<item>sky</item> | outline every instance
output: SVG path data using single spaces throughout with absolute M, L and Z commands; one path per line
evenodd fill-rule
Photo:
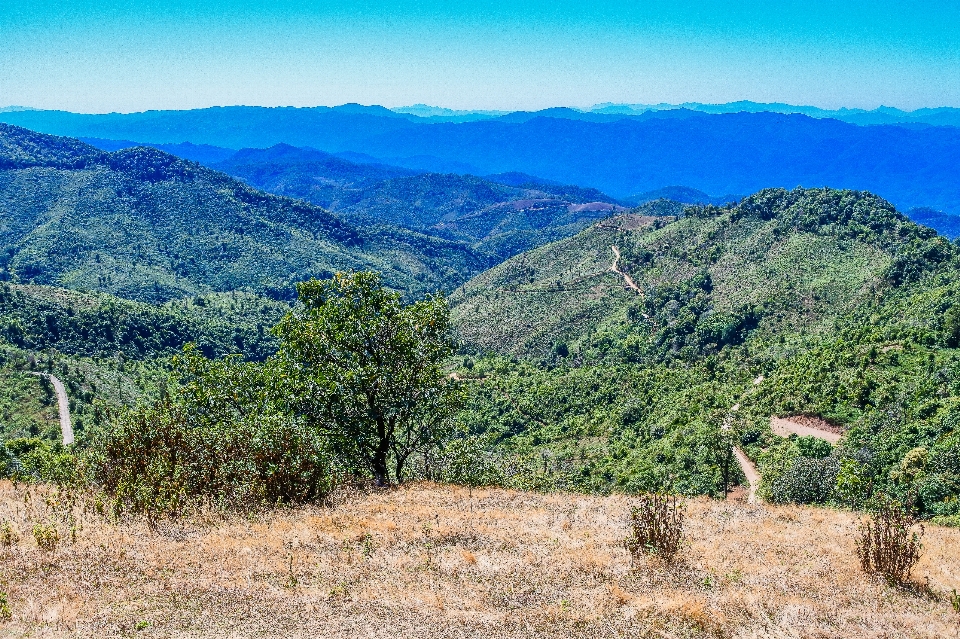
M 95 113 L 197 108 L 217 105 L 312 106 L 352 102 L 398 106 L 423 103 L 457 109 L 531 110 L 553 106 L 583 107 L 604 102 L 640 104 L 750 100 L 842 108 L 960 106 L 960 0 L 929 2 L 862 0 L 674 0 L 545 0 L 461 2 L 456 0 L 274 1 L 218 0 L 0 0 L 0 107 L 14 105 Z

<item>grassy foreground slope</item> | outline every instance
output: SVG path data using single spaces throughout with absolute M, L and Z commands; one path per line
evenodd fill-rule
M 65 538 L 54 552 L 40 552 L 28 530 L 49 515 L 37 488 L 25 507 L 21 488 L 0 482 L 0 514 L 21 536 L 5 553 L 0 570 L 12 617 L 2 625 L 5 636 L 153 637 L 308 636 L 337 637 L 654 637 L 694 639 L 724 637 L 897 637 L 938 638 L 954 636 L 957 622 L 948 595 L 960 585 L 960 531 L 933 526 L 926 530 L 924 555 L 914 572 L 917 588 L 892 588 L 861 574 L 852 543 L 858 517 L 850 513 L 805 507 L 748 506 L 730 501 L 693 500 L 688 506 L 684 560 L 668 569 L 652 558 L 633 563 L 623 546 L 629 499 L 621 496 L 601 497 L 412 485 L 388 492 L 338 497 L 331 506 L 280 510 L 255 517 L 218 518 L 151 527 L 143 520 L 110 523 L 90 510 L 76 509 L 80 524 L 75 543 Z
M 259 192 L 228 176 L 153 149 L 139 148 L 106 153 L 75 140 L 44 135 L 0 124 L 0 210 L 4 220 L 0 228 L 0 276 L 15 281 L 108 292 L 129 299 L 158 302 L 207 292 L 242 290 L 284 299 L 292 296 L 295 282 L 345 269 L 374 269 L 382 272 L 389 285 L 413 294 L 451 288 L 489 265 L 489 258 L 462 244 L 395 228 L 360 230 L 317 206 Z
M 765 190 L 731 207 L 691 207 L 675 222 L 629 217 L 597 225 L 575 237 L 520 255 L 475 278 L 452 296 L 454 318 L 467 352 L 489 354 L 464 358 L 459 373 L 471 382 L 473 402 L 462 420 L 471 431 L 492 436 L 499 447 L 527 460 L 523 485 L 571 487 L 594 490 L 647 490 L 670 486 L 682 492 L 721 494 L 725 444 L 720 425 L 734 423 L 739 444 L 757 458 L 771 454 L 770 477 L 803 451 L 782 449 L 768 426 L 771 415 L 811 415 L 847 430 L 846 443 L 835 451 L 816 452 L 832 459 L 819 478 L 827 491 L 811 500 L 830 499 L 839 463 L 849 460 L 863 490 L 870 486 L 904 494 L 918 491 L 927 514 L 955 515 L 960 486 L 958 423 L 960 388 L 960 299 L 956 247 L 930 230 L 915 225 L 879 198 L 859 191 Z M 615 246 L 622 256 L 616 265 L 640 290 L 629 288 L 623 275 L 611 271 Z

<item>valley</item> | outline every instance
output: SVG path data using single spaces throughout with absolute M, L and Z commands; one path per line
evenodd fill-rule
M 548 636 L 629 634 L 636 618 L 667 636 L 733 636 L 736 628 L 828 628 L 840 637 L 902 625 L 918 636 L 936 636 L 948 621 L 950 541 L 960 518 L 957 417 L 960 382 L 960 248 L 866 190 L 771 187 L 728 201 L 677 188 L 642 193 L 632 202 L 516 172 L 479 176 L 422 171 L 284 145 L 189 161 L 153 148 L 102 148 L 0 124 L 0 409 L 5 473 L 18 483 L 0 485 L 10 597 L 19 602 L 14 627 L 92 635 L 129 632 L 258 633 L 293 627 L 282 610 L 312 611 L 327 634 L 376 627 L 402 610 L 412 627 L 469 635 L 489 626 L 521 637 L 529 626 Z M 908 504 L 939 564 L 924 554 L 908 587 L 927 591 L 887 590 L 856 572 L 855 524 L 880 496 Z M 663 492 L 682 496 L 689 514 L 680 564 L 629 556 L 623 546 L 627 508 L 634 496 Z M 839 602 L 882 592 L 893 602 L 881 611 L 848 606 L 846 617 L 829 617 Z M 58 565 L 65 596 L 53 602 L 32 565 Z M 90 562 L 109 563 L 115 571 L 88 589 L 82 577 Z M 126 554 L 104 554 L 121 536 L 146 564 L 133 568 Z M 213 613 L 245 623 L 199 629 L 200 619 Z M 792 549 L 772 563 L 755 559 L 783 542 Z M 820 535 L 812 548 L 798 541 L 812 524 Z M 746 595 L 767 613 L 734 605 Z M 197 606 L 184 605 L 186 591 L 202 593 Z M 569 559 L 588 548 L 591 565 Z M 781 577 L 806 565 L 800 582 Z M 28 493 L 36 506 L 13 508 Z M 131 583 L 145 592 L 132 604 Z M 674 600 L 657 598 L 666 583 Z
M 960 13 L 950 3 L 842 2 L 266 2 L 111 0 L 74 3 L 18 2 L 0 11 L 0 637 L 155 639 L 337 638 L 484 639 L 960 639 Z

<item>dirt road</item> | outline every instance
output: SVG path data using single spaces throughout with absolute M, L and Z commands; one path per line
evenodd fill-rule
M 32 374 L 42 377 L 47 377 L 53 385 L 57 396 L 58 401 L 59 417 L 63 441 L 63 445 L 72 445 L 74 442 L 74 436 L 69 407 L 69 402 L 64 384 L 56 377 L 51 374 L 35 372 Z
M 842 434 L 825 422 L 820 424 L 812 418 L 783 418 L 771 416 L 770 425 L 773 432 L 780 436 L 787 437 L 791 434 L 796 434 L 802 436 L 811 436 L 823 439 L 835 445 L 841 439 Z
M 636 292 L 642 295 L 642 291 L 636 284 L 628 274 L 620 270 L 618 266 L 621 256 L 618 247 L 614 246 L 610 246 L 614 254 L 615 258 L 609 270 L 610 270 L 622 276 L 626 284 Z
M 750 485 L 748 499 L 748 503 L 756 503 L 756 492 L 761 479 L 759 474 L 752 462 L 739 447 L 734 447 L 734 454 Z

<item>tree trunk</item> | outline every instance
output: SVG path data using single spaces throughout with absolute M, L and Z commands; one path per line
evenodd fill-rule
M 372 468 L 376 485 L 379 487 L 383 487 L 389 485 L 389 470 L 387 464 L 387 454 L 386 450 L 377 450 L 372 461 Z

